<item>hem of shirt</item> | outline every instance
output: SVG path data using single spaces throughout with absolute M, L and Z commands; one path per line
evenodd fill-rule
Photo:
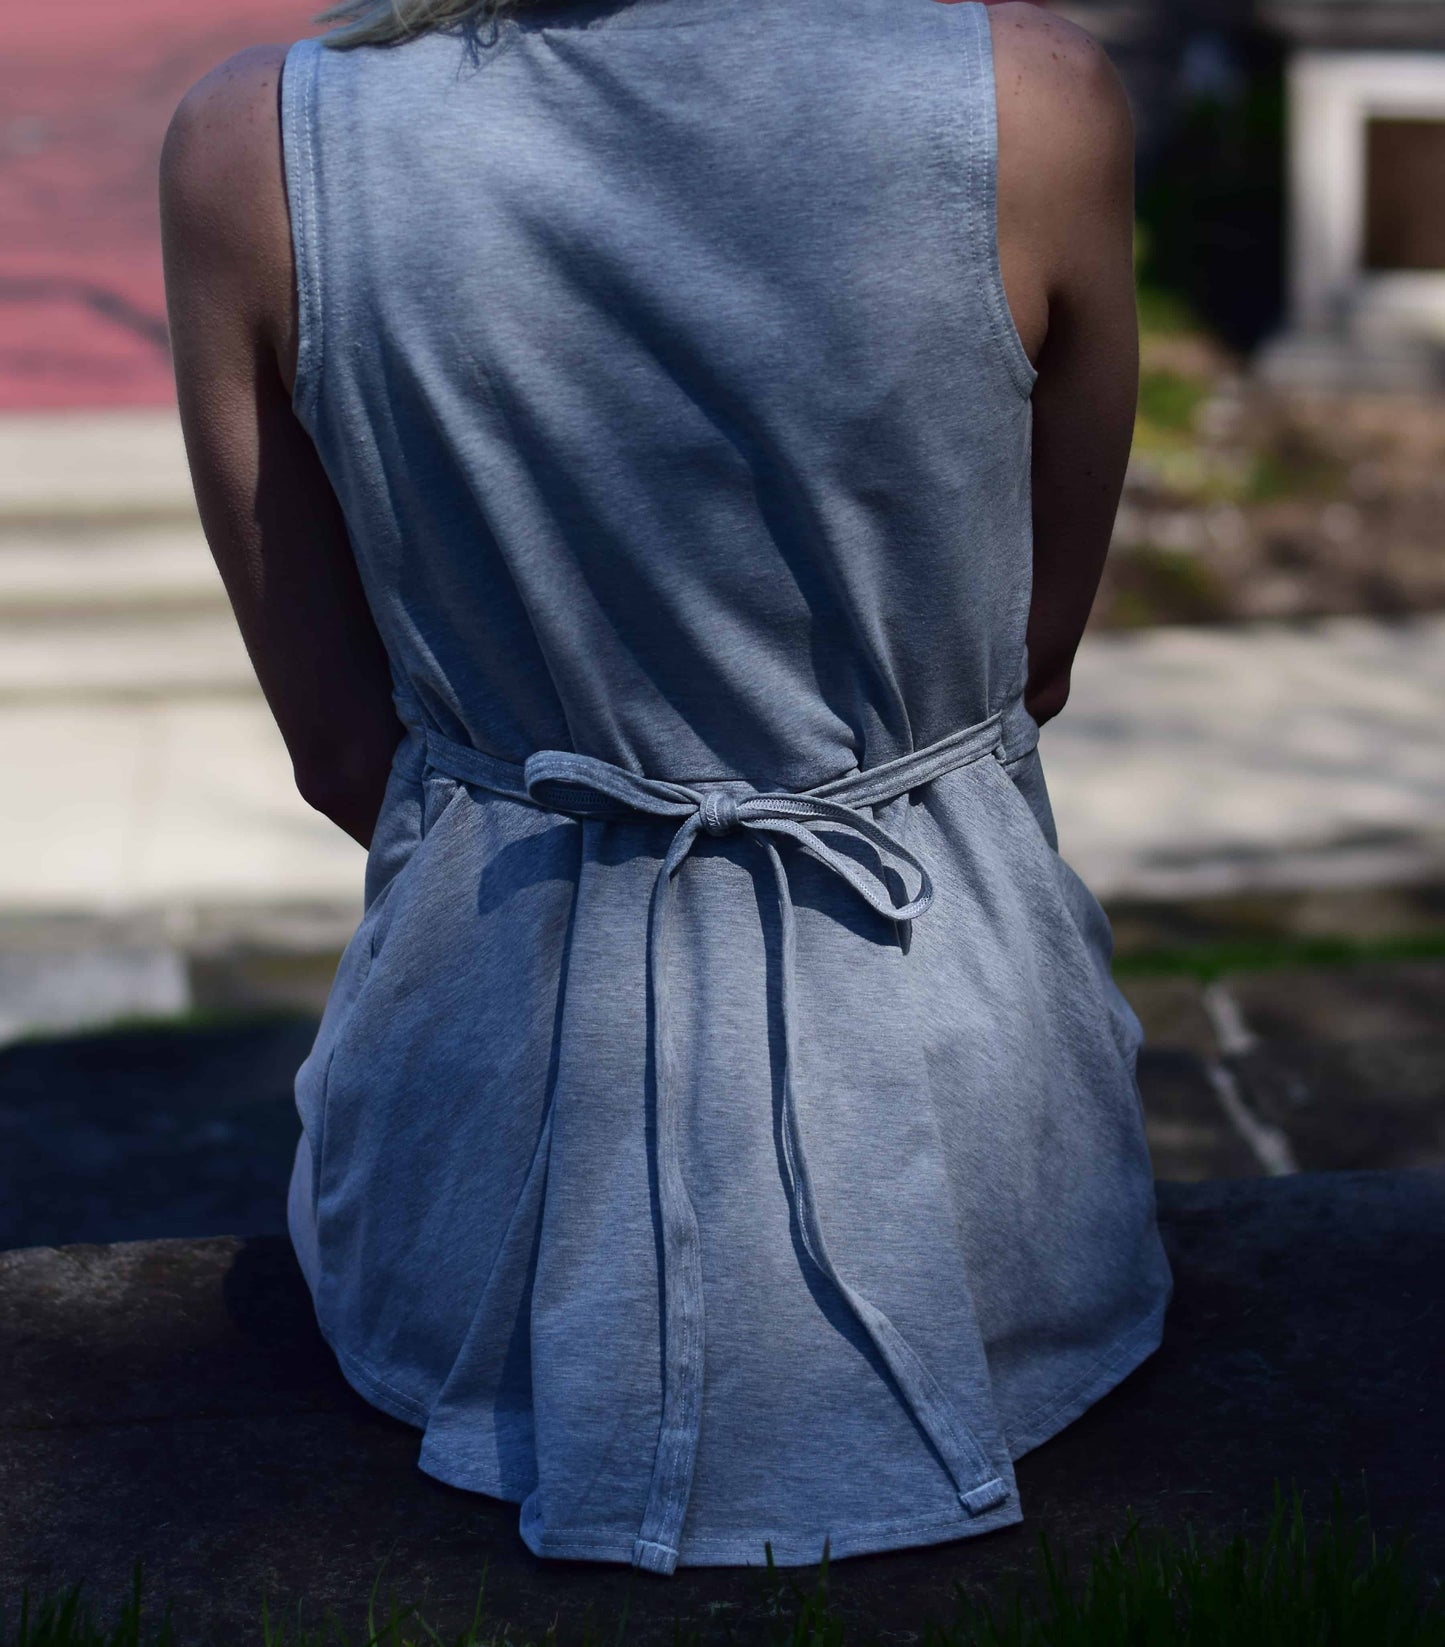
M 1010 1458 L 1015 1460 L 1058 1434 L 1138 1367 L 1161 1343 L 1172 1286 L 1163 1297 L 1068 1384 L 1028 1411 L 1007 1433 Z M 542 1529 L 524 1507 L 535 1483 L 517 1483 L 472 1461 L 449 1457 L 442 1448 L 429 1445 L 425 1438 L 417 1465 L 424 1473 L 452 1487 L 524 1506 L 519 1536 L 537 1557 L 632 1564 L 634 1549 L 633 1535 L 603 1535 L 584 1529 Z M 1008 1501 L 982 1516 L 972 1517 L 962 1510 L 954 1515 L 851 1525 L 827 1531 L 829 1561 L 908 1547 L 920 1547 L 978 1536 L 1024 1520 L 1016 1489 Z M 823 1534 L 791 1531 L 683 1538 L 678 1566 L 764 1566 L 768 1559 L 765 1546 L 771 1544 L 773 1565 L 784 1567 L 817 1565 L 822 1557 Z M 322 1325 L 344 1377 L 360 1395 L 391 1416 L 425 1432 L 427 1408 L 386 1381 L 359 1358 L 339 1346 Z
M 425 1430 L 428 1420 L 428 1409 L 426 1405 L 389 1384 L 364 1361 L 341 1345 L 318 1313 L 317 1318 L 318 1329 L 335 1356 L 343 1376 L 357 1394 L 384 1413 L 412 1427 Z
M 826 1539 L 829 1562 L 899 1549 L 918 1548 L 984 1535 L 1021 1522 L 1024 1516 L 1015 1493 L 995 1509 L 973 1518 L 964 1509 L 955 1515 L 864 1524 L 813 1532 L 752 1533 L 682 1539 L 676 1567 L 764 1567 L 770 1562 L 780 1568 L 816 1566 L 821 1562 Z M 636 1534 L 601 1536 L 539 1528 L 529 1522 L 524 1506 L 520 1536 L 529 1550 L 540 1558 L 633 1564 Z
M 1023 1415 L 1007 1432 L 1010 1458 L 1015 1461 L 1061 1432 L 1138 1368 L 1162 1343 L 1165 1321 L 1173 1290 L 1172 1281 L 1158 1301 L 1075 1379 Z
M 1139 1366 L 1161 1343 L 1171 1290 L 1070 1383 L 1024 1415 L 1008 1432 L 1009 1455 L 1014 1461 L 1059 1433 Z M 827 1532 L 829 1561 L 901 1548 L 920 1547 L 977 1536 L 1024 1520 L 1016 1492 L 994 1512 L 852 1525 Z M 761 1533 L 684 1539 L 678 1566 L 764 1566 L 768 1560 L 764 1545 L 771 1544 L 774 1566 L 814 1566 L 821 1560 L 823 1534 Z M 578 1529 L 540 1529 L 523 1512 L 520 1535 L 525 1545 L 540 1558 L 632 1563 L 634 1540 L 629 1536 L 601 1536 Z M 365 1400 L 400 1421 L 426 1431 L 426 1406 L 397 1389 L 336 1341 L 318 1318 L 318 1325 L 348 1382 Z M 424 1442 L 417 1467 L 442 1483 L 514 1504 L 524 1504 L 534 1487 L 514 1484 L 497 1474 L 429 1449 Z

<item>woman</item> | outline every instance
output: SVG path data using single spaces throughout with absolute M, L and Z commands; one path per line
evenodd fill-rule
M 419 1466 L 450 1484 L 521 1503 L 521 1535 L 537 1554 L 639 1565 L 802 1562 L 972 1536 L 1021 1520 L 1012 1461 L 1069 1423 L 1157 1346 L 1170 1290 L 1134 1073 L 1139 1026 L 1111 982 L 1103 912 L 1059 858 L 1035 740 L 1063 702 L 1121 490 L 1135 391 L 1130 120 L 1117 80 L 1086 37 L 1026 5 L 902 0 L 531 0 L 496 16 L 486 0 L 352 0 L 333 35 L 237 56 L 188 93 L 167 136 L 162 173 L 167 279 L 181 409 L 203 522 L 305 798 L 369 848 L 364 911 L 296 1090 L 303 1127 L 288 1216 L 322 1329 L 360 1393 L 423 1431 Z

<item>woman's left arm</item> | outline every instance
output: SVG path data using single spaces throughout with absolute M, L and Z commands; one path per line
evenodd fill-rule
M 297 335 L 295 279 L 281 152 L 278 98 L 285 46 L 264 46 L 241 52 L 188 91 L 171 120 L 160 161 L 160 196 L 166 298 L 182 429 L 202 524 L 260 684 L 291 757 L 296 784 L 304 798 L 362 844 L 369 845 L 402 728 L 395 711 L 388 660 L 366 600 L 341 510 L 314 446 L 292 411 Z

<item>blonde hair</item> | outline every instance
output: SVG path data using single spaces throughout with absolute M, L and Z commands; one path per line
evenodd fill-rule
M 496 20 L 509 12 L 525 8 L 537 0 L 339 0 L 314 18 L 316 23 L 340 25 L 322 38 L 325 45 L 339 50 L 362 45 L 396 43 L 424 33 L 458 27 L 472 27 Z

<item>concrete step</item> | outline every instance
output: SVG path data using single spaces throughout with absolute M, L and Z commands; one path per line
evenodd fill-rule
M 177 695 L 224 694 L 251 701 L 259 697 L 254 674 L 230 608 L 213 601 L 197 602 L 173 595 L 168 603 L 100 610 L 81 607 L 71 611 L 0 611 L 0 704 L 43 701 L 91 702 L 100 707 L 133 700 L 165 701 Z
M 118 913 L 225 905 L 246 907 L 359 902 L 364 854 L 357 844 L 299 799 L 289 757 L 264 703 L 253 688 L 246 692 L 137 696 L 131 701 L 29 701 L 18 705 L 0 700 L 0 740 L 8 775 L 5 804 L 0 812 L 0 911 Z M 187 659 L 195 676 L 218 673 L 204 647 L 222 645 L 222 630 L 190 625 Z M 144 656 L 129 658 L 139 675 Z
M 0 701 L 158 699 L 178 692 L 256 695 L 254 677 L 196 513 L 179 425 L 173 409 L 153 412 L 0 416 Z
M 0 622 L 81 616 L 107 620 L 143 614 L 159 618 L 190 612 L 230 613 L 225 590 L 198 523 L 184 520 L 155 522 L 78 521 L 12 524 L 0 519 Z
M 196 518 L 193 494 L 177 413 L 172 408 L 105 413 L 50 413 L 0 416 L 0 523 L 52 523 L 56 521 L 192 521 Z

